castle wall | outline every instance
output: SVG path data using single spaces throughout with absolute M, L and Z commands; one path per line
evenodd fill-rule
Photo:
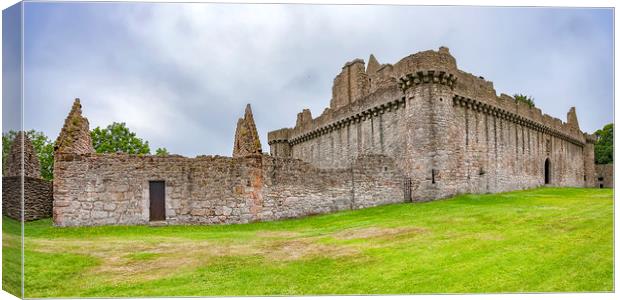
M 598 164 L 595 166 L 596 172 L 597 187 L 602 188 L 613 188 L 614 186 L 614 180 L 613 175 L 614 171 L 613 164 Z
M 395 86 L 370 95 L 349 106 L 336 110 L 331 110 L 317 118 L 311 123 L 304 124 L 290 131 L 290 156 L 309 162 L 320 168 L 341 168 L 350 167 L 351 161 L 361 155 L 374 154 L 381 154 L 395 158 L 401 157 L 405 141 L 401 139 L 399 134 L 402 130 L 405 104 L 401 93 Z M 278 156 L 282 151 L 279 144 L 277 148 L 272 146 L 272 155 Z M 396 159 L 396 164 L 401 163 Z
M 114 224 L 149 224 L 149 181 L 165 180 L 165 211 L 167 224 L 220 224 L 243 223 L 303 216 L 403 201 L 402 177 L 390 158 L 383 156 L 372 156 L 361 158 L 353 164 L 353 168 L 324 170 L 295 159 L 280 159 L 259 155 L 235 158 L 212 156 L 189 158 L 177 156 L 160 157 L 119 154 L 63 154 L 56 158 L 54 189 L 54 223 L 59 226 L 103 225 Z
M 425 51 L 405 57 L 394 65 L 379 66 L 373 56 L 370 76 L 371 84 L 370 93 L 350 104 L 330 105 L 321 116 L 312 119 L 308 112 L 303 120 L 299 119 L 295 127 L 286 129 L 287 137 L 277 144 L 277 156 L 299 158 L 319 168 L 346 167 L 356 157 L 366 154 L 383 154 L 394 159 L 395 165 L 411 183 L 413 201 L 423 201 L 446 197 L 461 193 L 477 193 L 498 192 L 537 187 L 545 184 L 545 160 L 549 160 L 549 186 L 595 186 L 592 144 L 580 130 L 575 110 L 571 108 L 567 115 L 567 123 L 547 115 L 537 108 L 529 106 L 503 94 L 498 97 L 491 82 L 458 69 L 447 48 L 437 51 Z M 399 108 L 388 112 L 385 108 L 396 98 Z M 382 83 L 381 88 L 373 88 L 378 83 Z M 290 147 L 288 152 L 279 149 Z

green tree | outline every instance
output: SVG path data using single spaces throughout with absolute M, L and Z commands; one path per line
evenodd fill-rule
M 48 180 L 52 180 L 53 176 L 54 144 L 44 133 L 33 130 L 30 130 L 25 133 L 31 141 L 40 163 L 41 171 L 41 178 Z M 2 134 L 2 173 L 5 174 L 6 170 L 6 160 L 10 151 L 11 145 L 17 134 L 17 131 L 11 130 L 10 131 Z
M 521 102 L 526 104 L 530 107 L 534 107 L 535 105 L 534 98 L 530 97 L 532 96 L 528 96 L 521 94 L 514 94 L 513 96 L 517 102 Z
M 168 156 L 169 154 L 168 150 L 164 147 L 162 148 L 157 148 L 155 152 L 155 155 L 160 156 Z
M 613 123 L 605 125 L 602 129 L 596 131 L 595 133 L 597 140 L 594 147 L 595 157 L 595 162 L 598 164 L 604 164 L 613 163 Z
M 147 141 L 144 141 L 136 136 L 136 134 L 132 132 L 127 128 L 125 123 L 119 123 L 115 122 L 104 128 L 97 127 L 91 131 L 91 136 L 93 145 L 97 153 L 109 153 L 122 152 L 130 154 L 150 154 L 150 149 Z

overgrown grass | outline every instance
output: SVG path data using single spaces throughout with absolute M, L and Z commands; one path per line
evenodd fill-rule
M 224 226 L 116 226 L 73 228 L 54 228 L 50 219 L 26 223 L 25 297 L 203 296 L 214 295 L 276 295 L 525 292 L 611 291 L 613 287 L 613 206 L 612 189 L 541 188 L 533 190 L 490 195 L 465 195 L 446 200 L 417 204 L 399 204 L 293 220 Z M 4 218 L 5 226 L 15 221 Z M 4 230 L 4 236 L 13 234 Z

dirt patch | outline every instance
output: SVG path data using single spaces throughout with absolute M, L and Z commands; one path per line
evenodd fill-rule
M 366 228 L 360 228 L 350 229 L 338 232 L 332 235 L 333 238 L 345 240 L 358 239 L 391 238 L 399 236 L 415 234 L 422 234 L 428 231 L 428 230 L 424 228 L 414 227 L 403 227 L 389 228 L 371 227 Z
M 318 243 L 315 238 L 304 238 L 302 239 L 295 239 L 277 242 L 266 245 L 262 248 L 266 257 L 275 260 L 295 260 L 319 256 L 337 257 L 353 255 L 359 253 L 358 249 L 349 246 L 345 246 L 329 244 Z
M 256 236 L 262 238 L 291 238 L 298 237 L 299 233 L 291 231 L 260 231 L 256 233 Z
M 360 252 L 356 248 L 347 246 L 322 244 L 315 238 L 291 238 L 287 236 L 298 235 L 293 232 L 281 232 L 275 231 L 260 233 L 266 238 L 232 242 L 187 239 L 179 238 L 161 238 L 153 240 L 121 240 L 109 238 L 102 238 L 90 240 L 66 239 L 28 239 L 28 248 L 41 252 L 52 253 L 70 253 L 93 256 L 101 260 L 101 264 L 88 270 L 83 276 L 108 283 L 121 282 L 137 282 L 169 276 L 216 261 L 218 257 L 233 256 L 253 256 L 258 255 L 270 260 L 284 260 L 288 261 L 302 259 L 315 256 L 323 256 L 336 257 L 354 254 Z M 150 253 L 154 254 L 149 260 L 135 259 L 135 255 L 141 253 Z

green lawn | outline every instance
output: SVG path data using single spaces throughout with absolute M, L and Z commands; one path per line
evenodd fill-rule
M 445 200 L 419 204 L 399 204 L 293 220 L 224 226 L 170 226 L 166 227 L 116 226 L 81 228 L 54 228 L 50 219 L 27 223 L 25 230 L 25 297 L 197 296 L 218 295 L 279 295 L 525 292 L 612 291 L 613 284 L 613 191 L 608 189 L 542 188 L 533 190 L 490 195 L 465 195 Z M 3 230 L 4 251 L 18 250 L 18 238 Z M 4 218 L 3 229 L 18 226 L 14 221 Z

